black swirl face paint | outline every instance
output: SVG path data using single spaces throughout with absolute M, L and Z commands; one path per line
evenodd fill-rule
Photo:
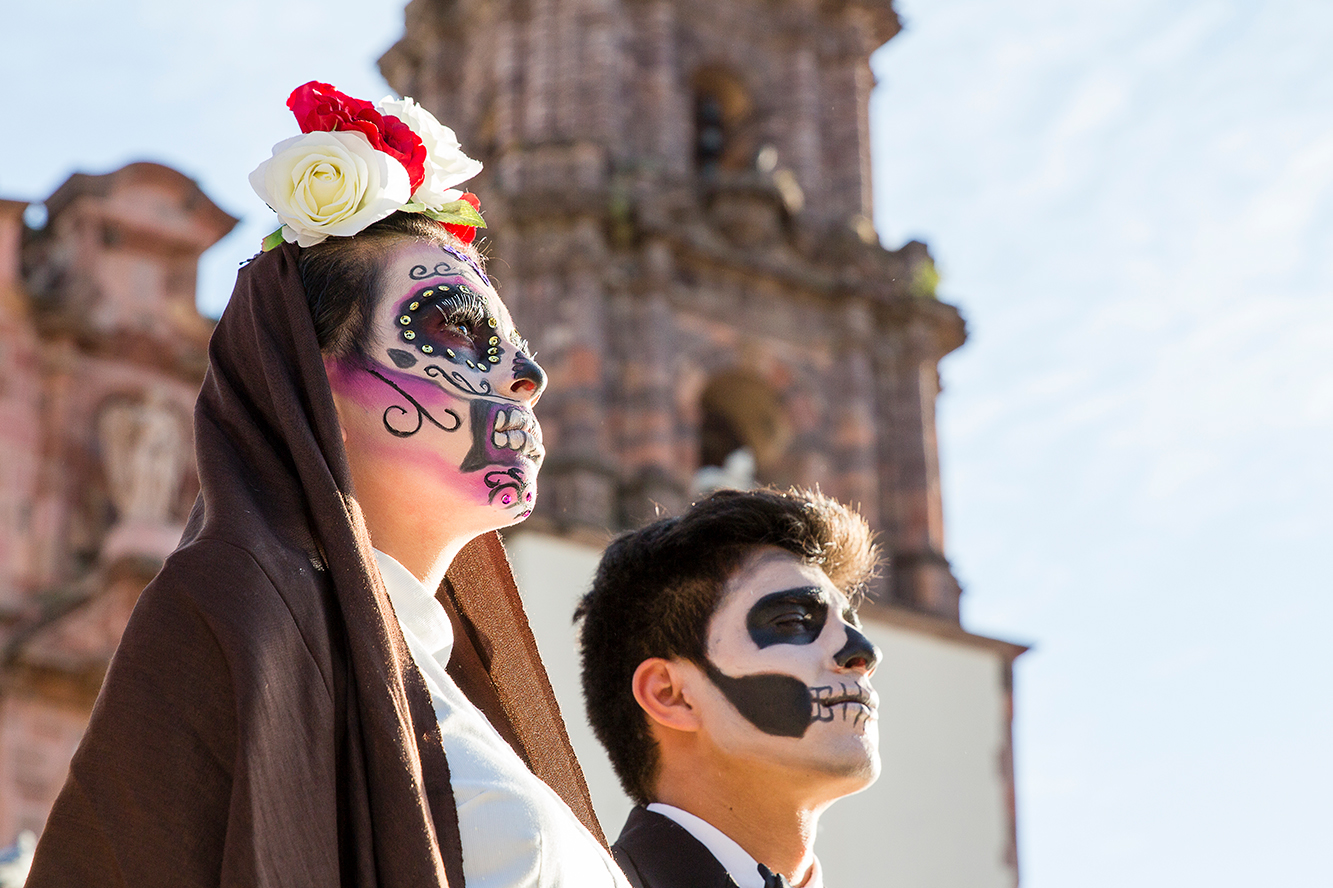
M 490 491 L 488 501 L 493 503 L 498 499 L 501 505 L 508 507 L 520 501 L 530 509 L 519 517 L 525 517 L 529 514 L 533 496 L 527 476 L 521 467 L 514 467 L 506 470 L 498 470 L 487 472 L 484 477 L 484 482 Z
M 471 445 L 459 467 L 466 474 L 491 467 L 514 468 L 524 460 L 542 459 L 540 428 L 528 410 L 514 410 L 515 401 L 507 395 L 515 383 L 526 382 L 538 393 L 545 388 L 546 374 L 527 353 L 527 345 L 514 329 L 502 326 L 490 298 L 459 277 L 460 269 L 449 261 L 415 265 L 408 272 L 409 280 L 422 282 L 407 296 L 398 300 L 392 314 L 398 343 L 386 351 L 396 367 L 435 381 L 441 388 L 467 402 Z M 518 484 L 516 488 L 492 473 L 485 477 L 489 501 L 532 500 L 531 483 Z M 461 426 L 453 411 L 448 411 L 456 420 L 448 427 L 438 422 L 420 405 L 405 395 L 417 412 L 415 427 L 385 421 L 386 428 L 396 436 L 415 433 L 426 420 L 449 432 Z M 448 249 L 448 253 L 486 281 L 471 258 Z
M 410 411 L 399 404 L 391 404 L 385 409 L 382 418 L 385 429 L 395 437 L 404 438 L 413 436 L 422 429 L 424 422 L 428 421 L 441 431 L 450 432 L 457 431 L 463 421 L 454 410 L 445 408 L 442 412 L 452 420 L 451 424 L 446 425 L 438 420 L 415 398 L 399 385 L 373 369 L 367 367 L 367 372 L 393 389 L 416 410 L 415 423 L 410 429 L 400 422 L 409 415 Z
M 439 245 L 441 249 L 470 268 L 485 283 L 490 284 L 489 279 L 481 268 L 471 256 L 448 245 Z M 413 280 L 420 280 L 445 274 L 452 270 L 447 262 L 436 263 L 433 270 L 425 265 L 414 266 L 409 272 L 409 277 Z

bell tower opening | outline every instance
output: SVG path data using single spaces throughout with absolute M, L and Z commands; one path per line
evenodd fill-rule
M 698 450 L 699 469 L 691 486 L 695 493 L 723 487 L 746 489 L 774 481 L 777 467 L 786 451 L 791 438 L 791 427 L 780 399 L 769 385 L 746 371 L 731 370 L 713 377 L 701 393 Z
M 747 168 L 753 153 L 749 131 L 752 104 L 749 94 L 739 78 L 725 68 L 711 66 L 700 69 L 693 78 L 695 139 L 694 144 L 694 161 L 699 174 L 706 179 L 715 179 L 720 171 Z

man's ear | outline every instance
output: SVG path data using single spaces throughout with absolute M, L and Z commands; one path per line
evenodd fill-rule
M 692 732 L 700 730 L 701 723 L 698 712 L 690 704 L 683 690 L 685 672 L 680 662 L 661 658 L 649 658 L 638 665 L 632 680 L 632 689 L 635 699 L 651 720 L 665 727 L 681 731 Z

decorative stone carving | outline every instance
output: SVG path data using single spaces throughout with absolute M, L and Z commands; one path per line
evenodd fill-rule
M 120 523 L 164 525 L 172 522 L 172 511 L 187 463 L 188 436 L 183 422 L 177 411 L 159 394 L 152 393 L 142 402 L 118 401 L 107 406 L 98 418 L 98 431 L 110 493 Z

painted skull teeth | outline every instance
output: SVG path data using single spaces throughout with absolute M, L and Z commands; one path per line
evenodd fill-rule
M 516 408 L 498 410 L 495 415 L 495 423 L 492 435 L 492 442 L 496 447 L 513 450 L 537 459 L 544 454 L 541 444 L 541 436 L 540 427 L 530 412 Z
M 820 709 L 831 710 L 839 706 L 843 707 L 842 714 L 845 721 L 847 714 L 847 705 L 851 705 L 867 716 L 873 716 L 877 710 L 877 698 L 869 689 L 854 684 L 850 686 L 840 682 L 840 693 L 834 693 L 834 689 L 830 686 L 811 688 L 811 701 L 815 710 L 814 719 L 825 722 L 833 717 L 830 713 L 821 713 Z
M 497 411 L 494 430 L 497 431 L 523 430 L 540 442 L 541 438 L 540 427 L 535 418 L 530 412 L 520 409 L 502 410 Z

